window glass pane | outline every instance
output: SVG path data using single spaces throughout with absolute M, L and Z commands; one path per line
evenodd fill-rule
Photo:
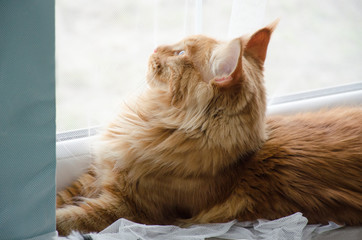
M 265 79 L 270 97 L 361 81 L 362 47 L 362 32 L 361 28 L 362 16 L 359 12 L 362 7 L 362 2 L 358 0 L 337 1 L 319 0 L 277 1 L 255 0 L 176 0 L 106 0 L 102 1 L 92 0 L 56 0 L 57 90 L 57 132 L 80 128 L 85 128 L 104 123 L 116 113 L 117 106 L 124 100 L 135 95 L 145 87 L 145 75 L 149 56 L 158 44 L 173 43 L 190 34 L 201 33 L 223 40 L 248 32 L 270 22 L 280 16 L 281 21 L 272 38 L 265 66 Z
M 362 6 L 362 1 L 356 0 L 337 1 L 323 0 L 304 0 L 292 1 L 285 0 L 281 1 L 268 1 L 266 15 L 266 19 L 271 19 L 276 16 L 280 16 L 281 21 L 271 40 L 265 70 L 265 79 L 270 98 L 271 97 L 315 89 L 324 88 L 362 81 L 362 16 L 361 12 Z

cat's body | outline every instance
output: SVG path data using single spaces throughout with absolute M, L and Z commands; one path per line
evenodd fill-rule
M 332 221 L 342 224 L 353 225 L 362 225 L 362 219 L 362 134 L 362 128 L 361 124 L 362 114 L 362 109 L 337 108 L 330 110 L 325 110 L 315 113 L 306 113 L 293 116 L 273 116 L 268 118 L 269 138 L 258 152 L 240 162 L 236 167 L 236 185 L 234 191 L 225 202 L 203 212 L 191 221 L 206 223 L 225 221 L 225 216 L 229 215 L 229 220 L 236 218 L 242 221 L 260 219 L 274 219 L 289 215 L 295 212 L 302 212 L 308 219 L 310 223 L 325 223 Z
M 172 46 L 160 46 L 150 58 L 148 80 L 151 87 L 136 101 L 128 105 L 103 133 L 97 147 L 96 158 L 91 170 L 66 190 L 57 194 L 57 229 L 61 235 L 68 234 L 71 229 L 84 232 L 99 231 L 121 217 L 147 224 L 185 224 L 229 221 L 233 219 L 252 220 L 259 218 L 275 219 L 300 211 L 312 222 L 324 223 L 330 221 L 352 225 L 362 224 L 362 110 L 358 108 L 352 109 L 338 109 L 311 114 L 288 117 L 273 117 L 265 121 L 265 92 L 263 84 L 263 65 L 270 36 L 275 26 L 271 25 L 260 30 L 250 37 L 243 37 L 224 44 L 202 36 L 192 37 Z M 187 52 L 178 56 L 181 51 Z

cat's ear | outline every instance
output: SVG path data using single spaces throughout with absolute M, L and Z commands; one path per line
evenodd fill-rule
M 218 86 L 225 87 L 231 86 L 235 84 L 239 79 L 241 75 L 241 69 L 242 51 L 241 40 L 240 38 L 236 38 L 227 43 L 222 44 L 215 48 L 212 54 L 211 61 L 211 70 L 214 78 L 213 83 Z
M 253 56 L 255 58 L 264 63 L 266 56 L 268 45 L 272 34 L 279 22 L 279 19 L 277 19 L 267 26 L 259 30 L 252 35 L 247 42 L 245 46 L 244 53 L 244 54 L 248 54 Z

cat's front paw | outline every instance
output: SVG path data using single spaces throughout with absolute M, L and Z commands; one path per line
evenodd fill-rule
M 62 208 L 56 210 L 56 228 L 60 236 L 68 236 L 74 228 L 74 221 L 73 223 L 71 214 L 68 209 L 64 208 Z

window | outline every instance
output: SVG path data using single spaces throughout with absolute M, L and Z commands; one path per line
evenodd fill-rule
M 225 40 L 250 32 L 280 16 L 281 21 L 271 41 L 265 66 L 265 79 L 269 98 L 295 93 L 360 82 L 362 78 L 362 50 L 361 33 L 362 17 L 359 11 L 362 7 L 362 2 L 358 0 L 338 1 L 319 0 L 277 1 L 255 0 L 186 0 L 182 1 L 158 0 L 151 1 L 147 0 L 106 0 L 102 1 L 92 0 L 56 0 L 57 93 L 57 131 L 61 132 L 73 129 L 86 128 L 106 122 L 115 112 L 120 102 L 140 91 L 145 85 L 145 76 L 148 58 L 157 44 L 172 43 L 178 41 L 188 34 L 202 33 L 218 39 Z

